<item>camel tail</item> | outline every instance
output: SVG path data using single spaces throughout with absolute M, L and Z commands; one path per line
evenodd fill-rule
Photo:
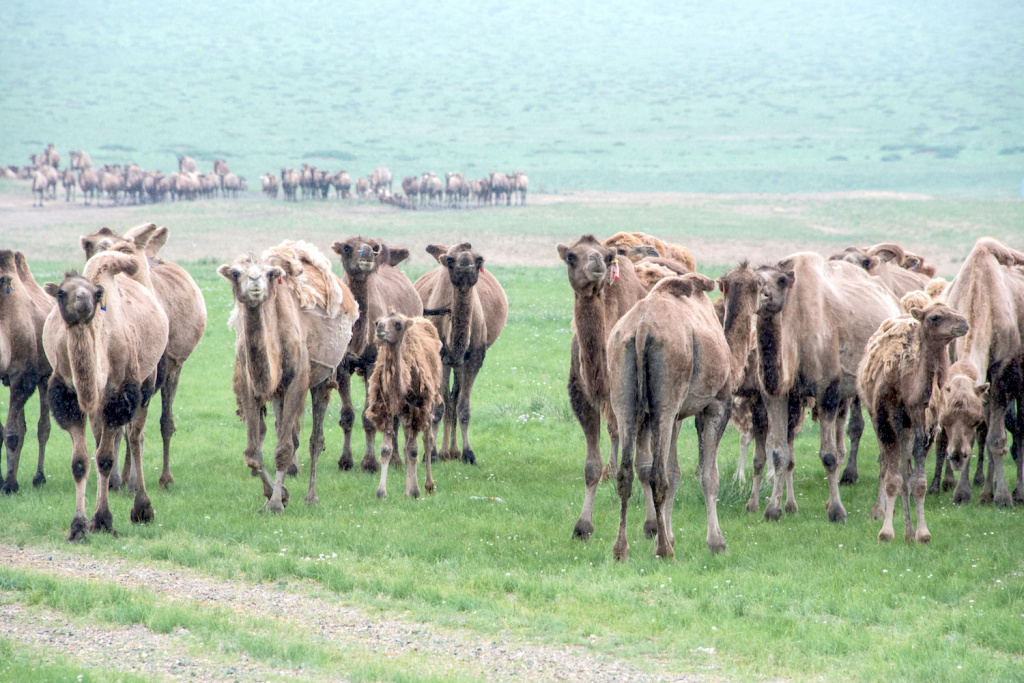
M 643 424 L 650 412 L 650 400 L 647 383 L 647 342 L 649 338 L 649 334 L 647 330 L 641 327 L 637 332 L 635 337 L 636 389 L 634 405 L 634 418 L 637 424 Z

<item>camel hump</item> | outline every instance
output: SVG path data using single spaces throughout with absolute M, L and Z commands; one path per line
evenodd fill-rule
M 86 263 L 84 274 L 86 278 L 95 283 L 105 274 L 112 276 L 119 274 L 124 274 L 130 277 L 137 273 L 138 263 L 134 257 L 123 253 L 111 251 L 103 251 L 90 258 Z
M 322 308 L 332 319 L 340 312 L 344 299 L 344 291 L 338 278 L 334 275 L 329 261 L 318 248 L 309 242 L 288 240 L 266 250 L 260 258 L 265 261 L 273 261 L 280 264 L 288 275 L 288 282 L 302 309 Z
M 881 264 L 892 260 L 898 265 L 902 265 L 905 258 L 905 251 L 899 245 L 892 243 L 883 243 L 870 247 L 867 251 L 868 255 L 877 258 Z
M 902 310 L 909 313 L 914 309 L 926 309 L 932 302 L 931 297 L 923 290 L 914 290 L 904 295 L 900 300 L 900 305 Z
M 680 298 L 688 297 L 696 294 L 713 291 L 715 287 L 714 280 L 698 273 L 691 273 L 678 277 L 669 277 L 660 281 L 652 291 L 664 292 Z
M 975 247 L 982 249 L 993 256 L 1000 265 L 1007 266 L 1024 265 L 1024 253 L 1008 247 L 1004 244 L 994 238 L 988 237 L 983 237 L 978 240 Z

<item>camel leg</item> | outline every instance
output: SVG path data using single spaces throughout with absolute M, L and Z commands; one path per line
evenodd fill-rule
M 442 395 L 444 400 L 445 410 L 443 424 L 442 449 L 440 456 L 443 460 L 457 460 L 460 456 L 456 441 L 457 403 L 460 388 L 459 381 L 459 371 L 447 365 L 444 368 L 444 376 L 442 382 Z
M 336 371 L 336 377 L 341 403 L 339 419 L 339 425 L 343 431 L 343 442 L 342 453 L 338 461 L 338 468 L 344 471 L 351 470 L 354 465 L 351 448 L 351 441 L 355 414 L 351 397 L 351 372 L 343 368 L 344 362 Z
M 36 487 L 46 483 L 44 468 L 45 449 L 48 441 L 51 429 L 50 411 L 48 393 L 48 384 L 49 376 L 39 379 L 37 387 L 40 402 L 39 409 L 39 417 L 37 425 L 38 460 L 36 473 L 32 482 Z
M 303 501 L 310 506 L 318 503 L 316 492 L 317 462 L 325 447 L 325 441 L 323 427 L 332 388 L 326 380 L 311 389 L 312 426 L 309 444 L 310 462 L 310 478 L 308 492 Z
M 620 446 L 620 438 L 618 425 L 614 412 L 608 404 L 604 411 L 606 422 L 606 428 L 609 436 L 610 444 L 609 458 L 602 472 L 602 481 L 609 479 L 611 472 L 617 470 L 618 466 L 618 457 Z
M 378 471 L 379 465 L 375 450 L 376 429 L 370 420 L 366 416 L 366 405 L 361 415 L 361 422 L 363 427 L 365 438 L 365 447 L 364 456 L 361 462 L 360 468 L 363 472 L 370 473 L 374 473 Z
M 759 507 L 760 490 L 764 468 L 767 459 L 766 452 L 766 441 L 768 426 L 767 415 L 763 401 L 758 397 L 752 404 L 752 430 L 755 447 L 755 451 L 753 463 L 754 472 L 750 498 L 746 505 L 746 511 L 755 513 Z
M 926 524 L 924 506 L 927 490 L 925 471 L 925 462 L 929 447 L 929 440 L 923 428 L 914 428 L 912 446 L 913 469 L 909 482 L 908 488 L 914 499 L 916 510 L 916 528 L 913 539 L 920 543 L 927 543 L 932 539 Z
M 982 422 L 976 430 L 976 440 L 978 444 L 978 457 L 975 472 L 973 479 L 973 484 L 977 486 L 983 486 L 985 483 L 984 471 L 985 457 L 985 453 L 988 431 L 988 426 L 986 422 Z
M 651 416 L 652 460 L 648 477 L 655 507 L 657 528 L 656 557 L 667 559 L 674 559 L 674 553 L 666 520 L 665 506 L 673 504 L 668 498 L 670 476 L 668 470 L 669 453 L 675 420 L 668 416 L 660 416 L 656 413 Z M 641 469 L 641 479 L 645 475 Z
M 144 428 L 148 412 L 148 400 L 137 408 L 132 420 L 126 427 L 126 439 L 130 445 L 130 450 L 133 463 L 133 470 L 136 474 L 136 483 L 134 504 L 130 515 L 131 523 L 148 523 L 154 519 L 154 512 L 145 485 L 142 466 L 145 440 Z
M 421 432 L 423 447 L 423 459 L 425 467 L 425 482 L 424 489 L 427 495 L 432 495 L 435 491 L 435 484 L 433 479 L 431 470 L 432 466 L 430 455 L 433 444 L 433 427 L 431 426 Z
M 788 425 L 791 399 L 788 395 L 765 397 L 765 406 L 768 419 L 768 430 L 766 446 L 771 455 L 776 474 L 771 497 L 766 508 L 764 519 L 772 521 L 780 521 L 782 511 L 781 500 L 793 459 L 792 451 L 789 449 L 787 435 L 783 425 Z
M 665 523 L 668 535 L 668 542 L 674 549 L 674 534 L 672 524 L 672 514 L 675 496 L 681 481 L 681 470 L 678 458 L 678 437 L 683 421 L 677 418 L 673 423 L 673 427 L 667 464 L 667 472 L 669 489 L 667 495 L 668 504 L 665 509 Z M 698 467 L 702 466 L 703 460 L 699 453 L 698 462 Z M 653 495 L 650 507 L 653 511 Z M 655 518 L 653 529 L 657 530 Z
M 420 492 L 418 485 L 417 476 L 418 457 L 417 448 L 417 433 L 409 426 L 403 424 L 404 443 L 404 452 L 406 468 L 406 477 L 405 496 L 413 498 L 419 498 Z
M 719 487 L 718 467 L 717 463 L 718 447 L 728 421 L 731 406 L 729 402 L 714 401 L 706 407 L 702 413 L 696 416 L 696 420 L 702 464 L 701 473 L 701 486 L 706 508 L 707 524 L 706 545 L 711 553 L 715 554 L 726 551 L 726 543 L 720 528 L 717 512 L 717 498 Z
M 903 483 L 899 470 L 900 466 L 900 458 L 899 445 L 896 433 L 891 426 L 888 412 L 884 407 L 879 409 L 879 415 L 873 419 L 875 430 L 883 460 L 885 502 L 883 509 L 883 524 L 878 536 L 880 543 L 894 540 L 893 516 L 896 497 L 902 487 Z
M 472 349 L 461 370 L 461 377 L 459 377 L 459 370 L 455 370 L 458 379 L 457 412 L 463 445 L 461 456 L 463 462 L 476 465 L 476 456 L 471 446 L 468 433 L 471 415 L 471 395 L 475 380 L 482 366 L 486 349 L 481 347 Z M 617 448 L 617 434 L 614 441 Z
M 634 468 L 640 482 L 645 502 L 645 521 L 643 527 L 645 538 L 650 539 L 655 537 L 657 533 L 657 512 L 654 500 L 651 483 L 652 460 L 653 458 L 650 428 L 645 429 L 645 438 L 639 441 L 635 448 L 634 457 Z
M 91 459 L 88 451 L 84 420 L 80 422 L 75 421 L 71 424 L 61 424 L 69 432 L 72 442 L 72 451 L 71 468 L 75 484 L 75 512 L 71 523 L 69 536 L 67 540 L 71 542 L 84 540 L 88 531 L 88 525 L 85 508 L 86 491 Z M 77 400 L 73 394 L 71 400 Z
M 1006 390 L 1001 387 L 1013 383 L 1020 384 L 1019 368 L 1012 365 L 996 375 L 999 379 L 991 385 L 996 390 L 994 397 L 990 392 L 988 419 L 989 428 L 985 444 L 989 455 L 989 466 L 986 472 L 985 486 L 979 499 L 982 502 L 993 502 L 997 505 L 1007 507 L 1013 506 L 1013 502 L 1005 480 L 1004 458 L 1008 450 L 1005 425 L 1005 416 L 1007 405 L 1012 398 L 1006 395 Z
M 945 489 L 945 483 L 942 480 L 944 466 L 947 474 L 951 472 L 951 467 L 948 460 L 948 437 L 943 429 L 938 429 L 936 440 L 936 456 L 933 477 L 928 489 L 928 494 L 936 494 Z
M 133 491 L 131 462 L 131 458 L 126 445 L 126 449 L 122 469 L 118 471 L 116 462 L 109 479 L 109 490 L 114 491 L 120 491 L 126 484 L 129 488 L 128 491 Z M 114 451 L 119 456 L 121 450 L 122 432 L 119 428 L 115 434 Z M 95 435 L 97 445 L 99 440 L 98 432 Z
M 275 475 L 273 491 L 265 509 L 271 512 L 282 512 L 287 502 L 283 481 L 290 468 L 294 464 L 297 434 L 299 429 L 299 424 L 303 411 L 308 381 L 308 366 L 303 368 L 304 372 L 298 372 L 283 397 L 274 398 L 276 444 L 275 449 Z
M 859 449 L 859 445 L 865 425 L 861 403 L 858 396 L 851 400 L 849 408 L 849 417 L 847 425 L 847 434 L 850 440 L 850 447 L 847 462 L 839 481 L 840 485 L 852 485 L 857 483 L 858 475 L 857 457 Z
M 620 520 L 616 540 L 613 546 L 613 558 L 620 562 L 628 562 L 630 551 L 627 536 L 627 526 L 628 504 L 632 491 L 634 475 L 634 451 L 641 442 L 646 441 L 649 449 L 649 436 L 646 426 L 646 422 L 637 429 L 635 419 L 630 419 L 622 435 L 622 458 L 616 476 L 616 486 L 620 501 Z
M 95 513 L 89 524 L 89 532 L 106 531 L 116 536 L 116 532 L 112 525 L 112 515 L 109 509 L 109 498 L 108 479 L 114 464 L 115 455 L 114 450 L 114 434 L 116 428 L 105 424 L 101 427 L 100 440 L 94 456 L 97 467 L 98 480 Z M 103 418 L 99 412 L 89 418 L 98 422 Z
M 389 465 L 397 450 L 397 434 L 394 427 L 382 435 L 380 478 L 376 496 L 379 499 L 384 499 L 387 495 L 386 490 L 387 476 Z
M 10 403 L 7 422 L 5 426 L 0 426 L 0 434 L 7 449 L 7 474 L 0 490 L 5 494 L 16 493 L 19 489 L 17 478 L 21 452 L 27 430 L 24 412 L 25 404 L 35 389 L 36 381 L 33 373 L 28 372 L 19 374 L 10 378 Z
M 819 456 L 827 474 L 829 487 L 829 498 L 826 505 L 829 521 L 837 522 L 846 520 L 846 512 L 842 504 L 839 491 L 838 481 L 843 455 L 836 442 L 836 433 L 842 434 L 842 425 L 836 425 L 839 421 L 841 401 L 839 397 L 839 383 L 837 379 L 827 388 L 817 404 L 819 417 L 821 440 Z
M 579 376 L 579 363 L 578 346 L 573 342 L 568 388 L 571 407 L 582 428 L 586 443 L 586 452 L 584 469 L 585 483 L 585 494 L 580 516 L 573 529 L 573 537 L 583 540 L 588 540 L 593 532 L 593 510 L 597 486 L 600 480 L 603 465 L 600 453 L 600 407 L 589 402 Z
M 175 432 L 175 424 L 173 414 L 173 406 L 180 377 L 181 365 L 175 361 L 167 359 L 166 373 L 161 391 L 161 405 L 160 428 L 163 450 L 163 467 L 159 482 L 160 488 L 166 488 L 174 482 L 169 466 L 171 438 Z
M 786 500 L 784 508 L 785 512 L 792 514 L 799 510 L 795 498 L 794 472 L 795 468 L 795 453 L 794 446 L 795 438 L 798 428 L 802 422 L 804 413 L 804 404 L 802 399 L 794 393 L 789 396 L 787 435 L 787 447 L 789 455 L 789 463 L 786 470 L 783 474 L 785 482 Z M 769 478 L 774 470 L 773 463 L 769 463 Z

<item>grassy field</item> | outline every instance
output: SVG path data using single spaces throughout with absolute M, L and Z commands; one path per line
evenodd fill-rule
M 362 175 L 386 164 L 400 177 L 424 171 L 463 171 L 468 178 L 517 168 L 530 174 L 533 189 L 716 192 L 779 192 L 869 189 L 1017 196 L 1022 174 L 1024 94 L 1019 87 L 1024 6 L 1010 0 L 897 5 L 879 0 L 829 3 L 783 0 L 721 4 L 653 3 L 639 7 L 574 0 L 556 5 L 533 0 L 500 7 L 460 1 L 438 8 L 388 0 L 374 3 L 305 3 L 300 9 L 280 2 L 152 5 L 55 0 L 45 5 L 16 0 L 4 4 L 5 30 L 0 37 L 0 163 L 21 164 L 52 141 L 67 161 L 68 149 L 86 149 L 97 163 L 135 162 L 169 172 L 177 154 L 193 154 L 207 171 L 218 156 L 255 184 L 258 174 L 303 162 Z
M 772 525 L 743 510 L 747 494 L 732 482 L 739 437 L 730 427 L 721 446 L 720 520 L 730 551 L 714 557 L 705 550 L 703 499 L 691 473 L 697 457 L 692 423 L 685 425 L 679 446 L 685 476 L 675 504 L 677 562 L 659 562 L 642 534 L 642 500 L 635 494 L 630 513 L 631 560 L 624 566 L 611 561 L 619 501 L 611 484 L 599 487 L 593 539 L 584 545 L 569 538 L 582 501 L 584 445 L 565 393 L 572 299 L 563 269 L 555 265 L 553 244 L 586 230 L 605 234 L 626 225 L 706 246 L 700 270 L 717 276 L 738 256 L 730 245 L 746 244 L 775 259 L 765 235 L 828 252 L 840 243 L 882 240 L 904 225 L 911 241 L 934 244 L 952 269 L 980 233 L 1019 242 L 1020 204 L 1001 201 L 725 197 L 680 204 L 656 200 L 565 202 L 503 210 L 410 214 L 377 207 L 284 207 L 254 202 L 82 211 L 33 231 L 3 229 L 4 245 L 26 248 L 39 281 L 57 279 L 65 266 L 78 262 L 75 237 L 102 223 L 124 228 L 151 217 L 172 227 L 171 251 L 191 242 L 204 259 L 185 264 L 203 289 L 210 315 L 206 335 L 183 373 L 171 463 L 176 482 L 169 491 L 157 490 L 158 409 L 151 409 L 146 474 L 157 517 L 155 524 L 136 528 L 128 522 L 129 498 L 118 494 L 111 499 L 117 538 L 99 534 L 80 547 L 64 545 L 73 507 L 69 438 L 55 426 L 48 451 L 46 487 L 31 489 L 31 456 L 23 458 L 20 494 L 0 499 L 0 542 L 163 566 L 192 568 L 207 575 L 283 585 L 305 580 L 333 599 L 381 614 L 488 636 L 581 647 L 658 671 L 701 672 L 717 679 L 1018 680 L 1024 647 L 1024 558 L 1018 547 L 1022 511 L 950 504 L 950 493 L 929 497 L 927 513 L 934 540 L 928 546 L 877 543 L 878 523 L 866 519 L 877 489 L 876 446 L 869 427 L 862 445 L 860 483 L 841 492 L 850 518 L 841 526 L 827 523 L 825 475 L 816 455 L 817 428 L 809 424 L 796 443 L 798 513 Z M 391 476 L 389 500 L 375 500 L 376 476 L 336 470 L 341 440 L 336 399 L 328 415 L 327 451 L 321 456 L 317 508 L 301 504 L 309 467 L 305 440 L 300 449 L 301 476 L 288 482 L 293 502 L 281 516 L 260 515 L 261 491 L 242 463 L 243 432 L 230 389 L 234 337 L 225 324 L 232 302 L 228 284 L 216 275 L 219 250 L 263 246 L 295 224 L 322 248 L 356 225 L 361 233 L 392 235 L 418 254 L 426 242 L 465 237 L 481 243 L 510 299 L 509 325 L 488 356 L 474 395 L 472 434 L 479 465 L 436 464 L 437 494 L 418 501 L 401 497 L 401 476 Z M 136 591 L 0 567 L 0 601 L 49 609 L 85 624 L 142 624 L 159 633 L 183 628 L 196 635 L 196 650 L 231 658 L 243 653 L 270 666 L 297 667 L 313 678 L 339 669 L 339 655 L 321 644 L 297 642 L 295 634 L 269 623 L 246 626 L 204 603 L 176 607 Z M 347 659 L 353 680 L 430 678 L 413 654 L 387 663 Z M 7 678 L 35 680 L 38 665 L 10 641 L 0 640 L 0 653 L 14 653 Z M 75 668 L 68 653 L 42 652 L 54 680 Z M 514 256 L 518 239 L 545 251 L 534 262 Z M 16 204 L 22 189 L 8 187 L 4 206 Z M 427 268 L 422 258 L 408 268 L 412 278 Z M 90 669 L 95 680 L 109 680 L 113 672 Z M 26 455 L 35 449 L 31 416 Z M 7 212 L 5 226 L 24 218 Z

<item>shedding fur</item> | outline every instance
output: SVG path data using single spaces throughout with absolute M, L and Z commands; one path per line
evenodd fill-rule
M 696 272 L 696 263 L 691 253 L 687 248 L 680 245 L 665 242 L 656 237 L 638 232 L 619 232 L 603 241 L 603 246 L 614 250 L 618 254 L 636 262 L 645 256 L 643 250 L 633 250 L 637 247 L 649 246 L 654 248 L 662 258 L 670 259 L 682 264 L 691 272 Z

